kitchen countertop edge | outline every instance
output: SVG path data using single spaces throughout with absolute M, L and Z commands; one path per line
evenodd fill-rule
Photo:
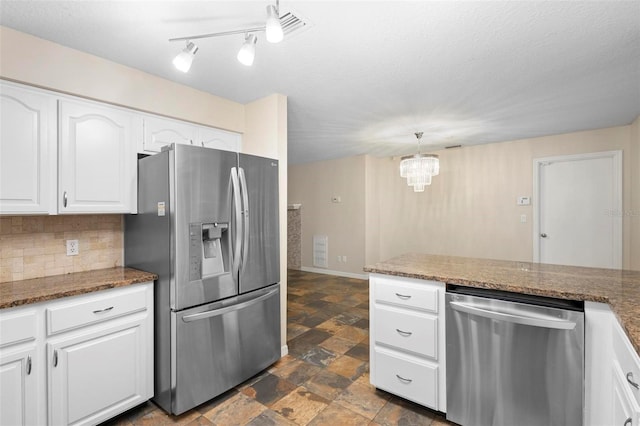
M 533 286 L 509 284 L 494 278 L 480 279 L 470 279 L 455 273 L 448 274 L 428 272 L 428 260 L 456 259 L 451 266 L 455 267 L 461 265 L 466 259 L 472 262 L 481 264 L 485 262 L 493 266 L 502 267 L 509 264 L 517 265 L 521 264 L 532 265 L 528 262 L 518 262 L 502 261 L 446 256 L 409 254 L 371 265 L 363 268 L 364 272 L 440 282 L 478 288 L 507 291 L 526 294 L 608 304 L 624 330 L 637 353 L 640 354 L 640 298 L 635 297 L 631 300 L 623 295 L 614 285 L 609 293 L 599 286 L 595 289 L 586 287 L 581 290 L 562 288 L 537 288 Z M 562 275 L 562 280 L 567 280 L 570 273 L 581 269 L 585 271 L 605 271 L 593 268 L 565 267 L 558 265 L 548 265 L 554 269 L 553 274 Z M 634 278 L 624 283 L 628 285 L 636 285 L 640 295 L 640 272 L 634 271 L 620 271 L 633 274 Z M 629 312 L 630 305 L 639 307 L 634 312 Z M 411 263 L 420 262 L 419 268 Z M 579 280 L 582 276 L 576 276 L 574 280 Z M 563 273 L 563 268 L 571 272 Z M 614 284 L 623 285 L 617 282 Z
M 135 284 L 153 281 L 159 277 L 155 274 L 127 267 L 110 268 L 43 277 L 24 280 L 4 282 L 0 284 L 0 309 L 4 309 L 28 305 L 56 299 L 90 293 L 107 289 L 127 286 Z

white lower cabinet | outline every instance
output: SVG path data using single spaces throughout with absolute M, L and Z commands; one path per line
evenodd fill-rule
M 0 311 L 0 335 L 8 334 L 14 343 L 8 344 L 0 336 L 0 425 L 28 425 L 32 424 L 69 425 L 87 425 L 102 422 L 153 397 L 153 283 L 143 283 L 40 303 L 21 308 L 13 308 Z
M 0 357 L 0 425 L 38 425 L 37 413 L 39 401 L 37 391 L 37 385 L 36 372 L 33 367 L 33 361 L 35 357 L 35 345 L 31 345 L 31 349 L 22 349 L 14 351 L 2 351 Z
M 49 399 L 51 424 L 93 424 L 97 421 L 107 419 L 134 405 L 140 404 L 148 399 L 146 387 L 144 351 L 146 342 L 144 320 L 138 320 L 107 329 L 102 328 L 90 333 L 79 333 L 48 345 L 49 371 Z
M 374 386 L 425 406 L 442 412 L 446 411 L 446 400 L 444 304 L 445 284 L 437 282 L 374 274 L 370 275 L 370 380 Z
M 601 303 L 585 302 L 585 367 L 585 426 L 640 426 L 640 358 L 614 314 L 608 305 Z

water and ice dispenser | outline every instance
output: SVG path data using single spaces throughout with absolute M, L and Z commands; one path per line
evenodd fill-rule
M 223 223 L 213 222 L 211 223 L 194 223 L 190 224 L 190 246 L 189 250 L 190 262 L 190 268 L 189 277 L 190 281 L 205 279 L 230 272 L 229 253 L 229 240 L 228 223 Z

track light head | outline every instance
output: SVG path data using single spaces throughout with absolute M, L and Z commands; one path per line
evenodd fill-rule
M 266 33 L 266 38 L 268 42 L 273 43 L 277 43 L 283 41 L 283 31 L 278 12 L 277 8 L 273 5 L 269 5 L 267 8 Z
M 255 56 L 255 46 L 257 42 L 257 37 L 253 34 L 249 34 L 245 36 L 245 41 L 238 53 L 237 57 L 238 61 L 244 65 L 248 66 L 252 66 Z
M 188 40 L 186 47 L 175 57 L 173 61 L 173 65 L 179 70 L 185 73 L 188 72 L 192 64 L 195 54 L 198 50 L 198 47 L 192 42 Z

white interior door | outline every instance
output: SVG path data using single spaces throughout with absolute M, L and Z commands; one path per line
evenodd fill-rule
M 611 151 L 598 153 L 538 159 L 534 160 L 535 209 L 534 214 L 534 261 L 544 263 L 610 268 L 622 268 L 622 151 Z

